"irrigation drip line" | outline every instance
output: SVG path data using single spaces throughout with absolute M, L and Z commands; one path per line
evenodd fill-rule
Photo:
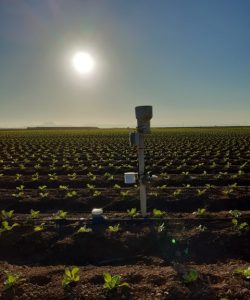
M 76 225 L 96 225 L 98 224 L 103 225 L 107 225 L 120 223 L 121 224 L 138 225 L 142 224 L 145 225 L 149 225 L 153 224 L 153 225 L 165 222 L 171 224 L 175 223 L 175 225 L 186 223 L 190 222 L 190 224 L 195 223 L 199 224 L 204 222 L 212 224 L 213 223 L 219 223 L 226 222 L 231 223 L 231 218 L 221 218 L 217 219 L 205 218 L 201 218 L 197 219 L 191 218 L 182 219 L 178 218 L 136 218 L 138 219 L 122 218 L 102 219 L 99 221 L 94 220 L 91 218 L 80 218 L 62 219 L 54 220 L 50 218 L 37 218 L 33 220 L 25 218 L 14 218 L 13 221 L 21 223 L 25 223 L 27 225 L 38 224 L 44 222 L 48 225 L 66 226 L 78 224 Z M 249 221 L 250 219 L 249 217 L 243 217 L 239 220 L 244 221 Z

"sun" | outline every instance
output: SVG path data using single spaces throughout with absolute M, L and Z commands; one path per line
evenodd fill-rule
M 95 62 L 93 57 L 89 53 L 85 52 L 78 52 L 76 53 L 75 53 L 72 59 L 72 64 L 75 70 L 81 74 L 87 74 L 92 73 L 95 67 Z

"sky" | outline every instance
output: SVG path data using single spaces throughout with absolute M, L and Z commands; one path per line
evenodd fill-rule
M 140 105 L 153 105 L 152 126 L 191 126 L 250 125 L 250 0 L 49 0 L 0 0 L 0 127 L 18 127 L 48 125 L 67 126 L 134 127 L 136 123 L 134 107 Z M 95 60 L 95 71 L 88 75 L 81 75 L 72 68 L 72 57 L 78 51 L 85 51 L 91 54 Z

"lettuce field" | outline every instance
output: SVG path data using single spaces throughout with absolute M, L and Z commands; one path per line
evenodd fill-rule
M 155 300 L 172 299 L 250 299 L 250 127 L 245 127 L 209 128 L 180 128 L 154 129 L 145 139 L 145 150 L 146 170 L 158 176 L 147 185 L 147 201 L 148 217 L 142 218 L 140 214 L 139 185 L 125 185 L 123 173 L 138 170 L 137 149 L 130 146 L 128 136 L 131 129 L 54 129 L 0 130 L 0 299 L 151 299 Z M 98 224 L 92 223 L 91 212 L 92 208 L 103 208 L 105 222 Z

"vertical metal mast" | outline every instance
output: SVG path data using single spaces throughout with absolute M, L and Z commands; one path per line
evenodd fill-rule
M 140 192 L 140 200 L 141 212 L 142 216 L 146 216 L 147 210 L 146 193 L 146 189 L 145 170 L 144 149 L 144 138 L 143 134 L 139 133 L 139 139 L 138 152 L 139 170 L 139 174 Z
M 146 187 L 147 177 L 145 173 L 144 147 L 144 134 L 149 133 L 150 133 L 150 120 L 152 117 L 152 106 L 138 106 L 134 108 L 136 109 L 135 110 L 138 126 L 137 124 L 138 145 L 137 143 L 138 150 L 139 172 L 140 194 L 141 215 L 145 217 L 147 212 L 146 193 Z

